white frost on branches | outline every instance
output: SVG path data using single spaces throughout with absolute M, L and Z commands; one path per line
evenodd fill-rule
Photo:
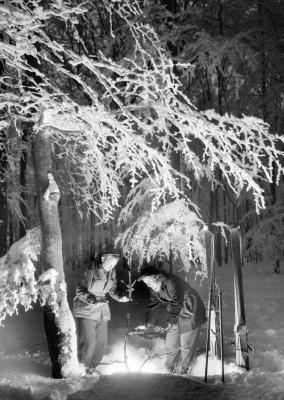
M 6 254 L 0 258 L 0 325 L 7 315 L 11 315 L 18 312 L 18 306 L 21 305 L 27 310 L 32 308 L 33 303 L 39 300 L 41 305 L 49 304 L 56 314 L 58 313 L 57 294 L 55 288 L 55 284 L 57 277 L 57 272 L 53 267 L 43 273 L 36 279 L 35 273 L 36 269 L 34 264 L 38 259 L 41 247 L 41 231 L 39 226 L 28 231 L 26 235 L 11 246 Z
M 36 287 L 37 283 L 35 277 L 35 268 L 33 262 L 37 260 L 40 251 L 41 239 L 41 232 L 39 228 L 34 228 L 28 232 L 26 236 L 13 244 L 10 248 L 6 255 L 0 258 L 0 274 L 1 278 L 0 283 L 0 324 L 5 319 L 7 314 L 11 315 L 16 312 L 17 313 L 18 306 L 21 305 L 27 310 L 32 307 L 32 303 L 37 300 L 38 292 Z
M 176 259 L 180 259 L 183 268 L 188 271 L 195 266 L 197 270 L 199 265 L 205 265 L 204 230 L 203 232 L 204 224 L 201 218 L 194 212 L 189 209 L 185 201 L 179 200 L 175 200 L 165 205 L 161 206 L 153 212 L 149 211 L 145 212 L 132 222 L 131 226 L 120 235 L 118 239 L 124 250 L 124 254 L 130 262 L 138 259 L 139 265 L 145 260 L 149 262 L 156 257 L 163 259 L 170 259 L 172 255 Z
M 101 51 L 94 55 L 89 53 L 77 31 L 78 15 L 85 16 L 92 4 L 87 1 L 81 6 L 73 8 L 65 1 L 58 2 L 52 1 L 43 9 L 37 0 L 32 2 L 32 8 L 23 0 L 14 0 L 12 9 L 5 5 L 1 6 L 4 11 L 0 20 L 0 30 L 5 32 L 0 55 L 7 65 L 13 79 L 6 76 L 0 77 L 7 90 L 1 98 L 0 108 L 3 119 L 29 120 L 35 122 L 35 129 L 47 129 L 56 157 L 61 160 L 65 178 L 60 183 L 67 192 L 72 193 L 78 205 L 84 204 L 88 212 L 95 213 L 101 222 L 106 222 L 121 203 L 121 189 L 127 181 L 133 190 L 146 178 L 150 183 L 150 208 L 153 212 L 168 201 L 179 200 L 183 197 L 176 183 L 181 179 L 187 189 L 191 187 L 191 179 L 198 180 L 206 178 L 213 187 L 219 183 L 216 179 L 216 170 L 220 171 L 224 180 L 237 196 L 244 189 L 253 193 L 257 212 L 264 207 L 264 193 L 261 187 L 262 182 L 272 182 L 273 166 L 276 165 L 278 181 L 283 171 L 281 160 L 283 153 L 276 144 L 284 139 L 271 135 L 266 124 L 261 120 L 251 117 L 238 118 L 228 115 L 221 116 L 211 110 L 199 113 L 184 94 L 179 79 L 174 73 L 174 64 L 165 52 L 155 31 L 145 21 L 139 0 L 110 1 L 102 0 L 99 5 L 109 14 L 110 28 L 113 39 L 116 35 L 115 22 L 120 21 L 127 36 L 128 45 L 123 56 L 115 61 Z M 56 27 L 63 22 L 74 35 L 72 46 L 62 39 Z M 184 176 L 174 168 L 170 157 L 177 153 L 181 154 L 186 168 Z M 35 62 L 29 63 L 26 56 L 32 54 Z M 67 91 L 67 87 L 77 88 L 75 92 Z M 84 47 L 84 52 L 78 50 L 80 45 Z M 133 207 L 125 203 L 126 210 Z M 15 96 L 11 103 L 11 93 Z M 190 205 L 193 210 L 197 207 Z

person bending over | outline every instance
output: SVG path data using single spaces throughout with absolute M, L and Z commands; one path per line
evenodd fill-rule
M 138 280 L 144 282 L 150 289 L 150 300 L 145 320 L 146 328 L 150 328 L 155 325 L 158 314 L 160 303 L 167 303 L 167 327 L 165 328 L 166 334 L 166 345 L 168 353 L 166 360 L 166 366 L 169 372 L 176 372 L 182 374 L 186 374 L 195 357 L 198 340 L 202 324 L 206 321 L 206 310 L 203 302 L 197 291 L 191 287 L 188 283 L 176 276 L 167 274 L 163 271 L 159 271 L 151 267 L 144 269 Z

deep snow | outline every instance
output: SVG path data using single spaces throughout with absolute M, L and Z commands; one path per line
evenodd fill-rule
M 234 364 L 234 352 L 230 342 L 234 340 L 233 327 L 234 323 L 233 278 L 231 265 L 217 268 L 217 279 L 223 291 L 225 348 L 225 384 L 220 383 L 220 361 L 210 360 L 209 367 L 209 377 L 207 385 L 203 382 L 204 372 L 205 326 L 200 342 L 199 355 L 189 378 L 164 374 L 162 357 L 147 361 L 143 367 L 142 372 L 160 371 L 160 373 L 123 373 L 124 364 L 114 364 L 110 367 L 121 372 L 112 374 L 109 365 L 102 366 L 100 379 L 96 376 L 90 378 L 54 380 L 49 377 L 50 367 L 42 320 L 41 310 L 37 307 L 33 310 L 6 319 L 5 326 L 0 328 L 0 399 L 48 400 L 119 399 L 128 400 L 173 399 L 190 398 L 198 400 L 209 399 L 221 399 L 284 400 L 284 274 L 274 275 L 265 273 L 255 266 L 244 267 L 244 288 L 247 322 L 249 333 L 249 341 L 255 348 L 255 355 L 250 358 L 251 370 L 248 372 L 237 368 Z M 127 305 L 112 302 L 111 305 L 113 317 L 109 328 L 109 353 L 103 361 L 107 363 L 116 360 L 123 360 L 123 342 Z M 145 360 L 153 342 L 135 337 L 129 337 L 129 362 L 135 354 L 138 369 Z M 131 305 L 131 327 L 143 322 L 143 318 L 146 305 L 145 301 L 136 299 Z M 164 342 L 160 340 L 156 344 L 155 351 L 160 353 L 164 352 Z M 207 289 L 205 284 L 201 287 L 197 287 L 205 300 Z

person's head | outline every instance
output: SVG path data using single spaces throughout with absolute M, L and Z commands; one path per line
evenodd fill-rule
M 141 275 L 138 279 L 138 281 L 142 281 L 150 288 L 156 292 L 159 292 L 161 288 L 165 275 L 163 271 L 159 271 L 154 268 L 150 267 L 143 270 Z
M 160 274 L 156 274 L 158 275 L 149 275 L 142 278 L 142 280 L 147 286 L 153 290 L 153 291 L 158 292 L 160 291 L 162 283 L 162 275 Z
M 115 266 L 117 263 L 119 259 L 119 254 L 115 253 L 105 253 L 101 255 L 101 265 L 103 269 L 107 272 L 111 271 Z

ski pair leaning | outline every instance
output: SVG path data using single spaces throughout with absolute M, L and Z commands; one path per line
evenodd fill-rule
M 207 270 L 209 285 L 209 297 L 207 315 L 208 315 L 207 324 L 206 349 L 205 370 L 205 375 L 204 379 L 207 383 L 208 373 L 208 368 L 209 352 L 214 357 L 221 359 L 221 378 L 224 383 L 224 362 L 223 339 L 223 325 L 222 302 L 222 292 L 216 283 L 214 255 L 214 235 L 207 230 L 205 233 L 205 240 L 206 254 Z
M 209 282 L 208 320 L 207 327 L 206 355 L 205 372 L 205 382 L 207 382 L 208 374 L 208 364 L 209 352 L 214 356 L 221 359 L 221 378 L 224 383 L 224 356 L 223 333 L 222 295 L 222 292 L 216 283 L 214 255 L 214 235 L 210 232 L 206 230 L 205 235 L 206 257 Z M 238 227 L 229 228 L 231 252 L 233 264 L 234 286 L 235 316 L 235 323 L 234 327 L 235 337 L 234 347 L 236 354 L 236 365 L 249 370 L 249 356 L 254 353 L 254 348 L 248 344 L 248 337 L 245 314 L 245 308 L 242 275 L 242 252 L 240 231 Z M 219 337 L 219 344 L 216 338 Z

